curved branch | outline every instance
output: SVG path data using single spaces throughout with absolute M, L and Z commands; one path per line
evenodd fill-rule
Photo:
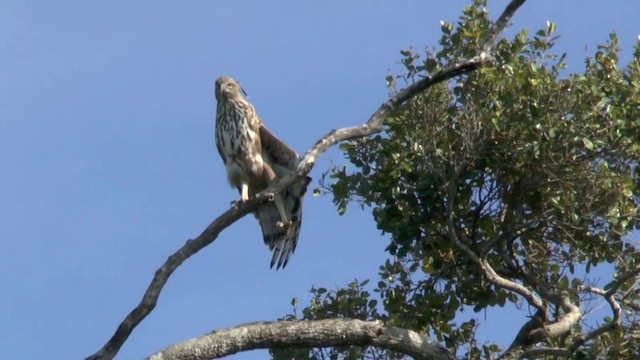
M 572 354 L 567 350 L 562 348 L 550 347 L 534 347 L 518 354 L 517 355 L 519 359 L 532 359 L 539 358 L 545 356 L 552 356 L 564 358 L 564 357 L 568 357 Z
M 542 291 L 544 298 L 555 302 L 562 308 L 564 315 L 557 321 L 551 324 L 536 324 L 533 320 L 524 325 L 511 346 L 501 357 L 507 359 L 516 357 L 525 358 L 529 356 L 544 355 L 572 356 L 580 347 L 603 334 L 619 328 L 622 320 L 622 308 L 615 296 L 620 287 L 627 281 L 637 276 L 640 272 L 640 267 L 621 274 L 611 283 L 608 290 L 587 286 L 580 286 L 578 290 L 602 296 L 609 305 L 613 314 L 612 320 L 601 326 L 585 334 L 579 334 L 573 342 L 565 349 L 542 347 L 534 347 L 523 352 L 522 346 L 528 344 L 542 341 L 547 338 L 552 338 L 568 332 L 577 324 L 582 315 L 580 309 L 569 301 L 568 293 L 556 294 Z
M 453 208 L 454 206 L 452 200 L 454 196 L 455 187 L 450 184 L 448 198 L 450 199 L 447 203 L 446 218 L 447 224 L 446 228 L 447 233 L 446 236 L 458 249 L 465 253 L 468 258 L 479 267 L 482 274 L 488 281 L 497 286 L 515 293 L 523 297 L 530 304 L 536 308 L 539 312 L 546 313 L 546 307 L 542 300 L 532 291 L 528 288 L 516 282 L 507 279 L 497 274 L 491 265 L 485 260 L 481 258 L 469 247 L 461 241 L 456 232 L 456 227 L 454 221 L 455 212 Z
M 311 170 L 317 157 L 338 143 L 352 138 L 368 136 L 382 131 L 384 119 L 394 111 L 418 94 L 432 86 L 452 78 L 475 70 L 492 60 L 489 51 L 491 46 L 502 32 L 517 9 L 523 4 L 526 0 L 512 0 L 498 20 L 490 30 L 490 35 L 485 42 L 479 55 L 461 63 L 441 70 L 412 84 L 395 95 L 381 105 L 373 114 L 365 124 L 331 131 L 319 140 L 304 156 L 296 171 L 282 178 L 275 184 L 240 206 L 229 210 L 213 221 L 196 239 L 188 240 L 186 244 L 169 258 L 162 267 L 157 270 L 153 279 L 141 301 L 125 318 L 109 341 L 97 352 L 86 360 L 113 359 L 133 330 L 154 308 L 160 293 L 170 276 L 181 263 L 214 241 L 220 232 L 250 212 L 255 206 L 271 197 L 293 183 L 299 178 L 306 176 Z
M 548 355 L 563 356 L 573 353 L 572 349 L 567 349 L 543 347 L 534 347 L 526 350 L 527 346 L 541 342 L 568 333 L 579 321 L 581 317 L 581 312 L 579 308 L 571 302 L 567 293 L 563 293 L 558 295 L 552 294 L 545 294 L 546 298 L 558 304 L 562 309 L 564 313 L 562 317 L 555 322 L 550 324 L 544 324 L 541 318 L 535 317 L 523 325 L 510 346 L 498 359 L 533 358 L 544 354 Z
M 603 296 L 606 301 L 609 305 L 613 314 L 612 320 L 605 324 L 591 331 L 590 332 L 574 341 L 569 348 L 571 355 L 583 345 L 588 342 L 605 333 L 618 328 L 621 326 L 622 318 L 622 308 L 615 296 L 620 287 L 627 281 L 637 276 L 640 272 L 640 267 L 638 267 L 619 275 L 610 285 L 607 291 L 599 288 L 588 286 L 581 286 L 579 289 L 583 291 Z
M 149 357 L 148 360 L 167 360 L 171 359 L 190 360 L 197 360 L 223 357 L 239 352 L 257 349 L 278 348 L 323 347 L 353 345 L 364 346 L 374 346 L 406 354 L 416 359 L 454 359 L 453 355 L 445 348 L 428 337 L 406 329 L 385 325 L 380 321 L 366 321 L 354 319 L 329 319 L 312 321 L 285 321 L 252 323 L 215 331 L 204 336 L 173 345 Z
M 556 321 L 550 324 L 546 324 L 539 329 L 532 331 L 531 335 L 532 339 L 539 339 L 554 338 L 567 333 L 580 321 L 582 314 L 578 306 L 572 303 L 567 292 L 563 292 L 557 295 L 553 294 L 543 294 L 545 298 L 550 300 L 559 306 L 563 311 L 563 315 Z

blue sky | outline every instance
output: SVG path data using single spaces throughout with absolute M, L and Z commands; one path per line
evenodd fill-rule
M 0 3 L 0 172 L 0 346 L 3 359 L 69 359 L 86 357 L 101 347 L 127 313 L 136 305 L 158 266 L 188 239 L 197 235 L 239 195 L 228 185 L 213 139 L 214 100 L 213 81 L 223 74 L 239 79 L 269 129 L 302 153 L 330 129 L 363 123 L 387 96 L 384 79 L 389 69 L 398 69 L 399 50 L 412 46 L 417 49 L 438 44 L 440 20 L 455 21 L 468 1 L 352 1 L 348 2 L 240 1 L 113 1 L 107 2 L 6 0 Z M 304 305 L 311 285 L 330 287 L 376 276 L 388 240 L 377 231 L 369 213 L 352 206 L 344 217 L 338 216 L 329 197 L 306 197 L 301 242 L 285 271 L 269 271 L 270 254 L 263 243 L 254 217 L 246 217 L 221 234 L 216 242 L 187 261 L 168 282 L 153 313 L 134 332 L 119 354 L 120 359 L 142 358 L 166 346 L 216 329 L 259 320 L 274 320 L 290 311 L 290 298 L 298 296 Z M 638 0 L 607 2 L 592 0 L 529 1 L 514 18 L 510 34 L 522 28 L 539 29 L 549 20 L 558 22 L 558 52 L 568 52 L 571 71 L 582 71 L 584 57 L 613 30 L 619 33 L 627 61 L 638 33 Z M 487 339 L 496 336 L 507 346 L 522 320 L 501 316 L 489 321 Z M 342 162 L 340 152 L 332 151 L 321 159 L 312 174 L 316 180 L 331 160 Z M 507 1 L 490 1 L 489 10 L 495 20 Z M 264 359 L 268 354 L 260 351 L 236 355 L 237 359 Z

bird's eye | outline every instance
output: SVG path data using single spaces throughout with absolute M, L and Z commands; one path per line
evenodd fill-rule
M 235 86 L 236 85 L 232 83 L 228 83 L 227 86 L 228 89 L 233 89 Z

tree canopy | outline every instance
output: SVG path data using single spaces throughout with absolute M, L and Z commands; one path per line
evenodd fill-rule
M 615 33 L 586 60 L 584 71 L 570 73 L 565 63 L 565 54 L 554 54 L 555 26 L 553 22 L 532 34 L 524 29 L 510 39 L 500 39 L 493 52 L 493 64 L 443 82 L 418 95 L 385 119 L 384 132 L 340 144 L 349 165 L 335 167 L 324 175 L 320 192 L 330 193 L 341 215 L 351 203 L 370 208 L 378 229 L 391 240 L 387 248 L 390 259 L 380 266 L 379 279 L 354 282 L 336 290 L 312 288 L 312 303 L 286 318 L 311 319 L 346 317 L 367 320 L 375 319 L 432 336 L 455 354 L 469 359 L 528 356 L 563 356 L 621 358 L 640 358 L 639 291 L 640 247 L 632 232 L 638 228 L 640 171 L 640 43 L 636 46 L 632 61 L 623 67 L 619 61 L 620 51 Z M 401 52 L 404 72 L 386 77 L 391 94 L 433 73 L 477 56 L 491 25 L 484 0 L 478 0 L 465 9 L 457 23 L 442 23 L 439 46 L 421 53 L 410 49 Z M 530 317 L 507 349 L 495 343 L 478 343 L 475 335 L 484 329 L 478 320 L 458 320 L 461 313 L 510 306 Z M 400 353 L 358 346 L 324 349 L 272 350 L 273 358 L 354 359 L 402 358 Z M 608 307 L 607 317 L 591 317 L 590 310 L 601 305 Z M 608 279 L 598 278 L 603 271 L 612 276 Z

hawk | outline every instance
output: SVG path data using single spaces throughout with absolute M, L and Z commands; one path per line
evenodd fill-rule
M 226 168 L 228 180 L 240 193 L 242 203 L 262 191 L 282 177 L 292 172 L 297 168 L 300 158 L 297 153 L 274 135 L 265 127 L 252 104 L 245 97 L 246 93 L 235 80 L 229 77 L 219 77 L 215 83 L 215 95 L 217 102 L 215 133 L 216 146 Z M 254 212 L 262 230 L 264 241 L 272 252 L 271 269 L 277 263 L 276 269 L 284 268 L 296 247 L 301 225 L 302 207 L 302 198 L 311 179 L 307 177 L 294 183 L 274 197 L 274 201 L 260 205 Z

